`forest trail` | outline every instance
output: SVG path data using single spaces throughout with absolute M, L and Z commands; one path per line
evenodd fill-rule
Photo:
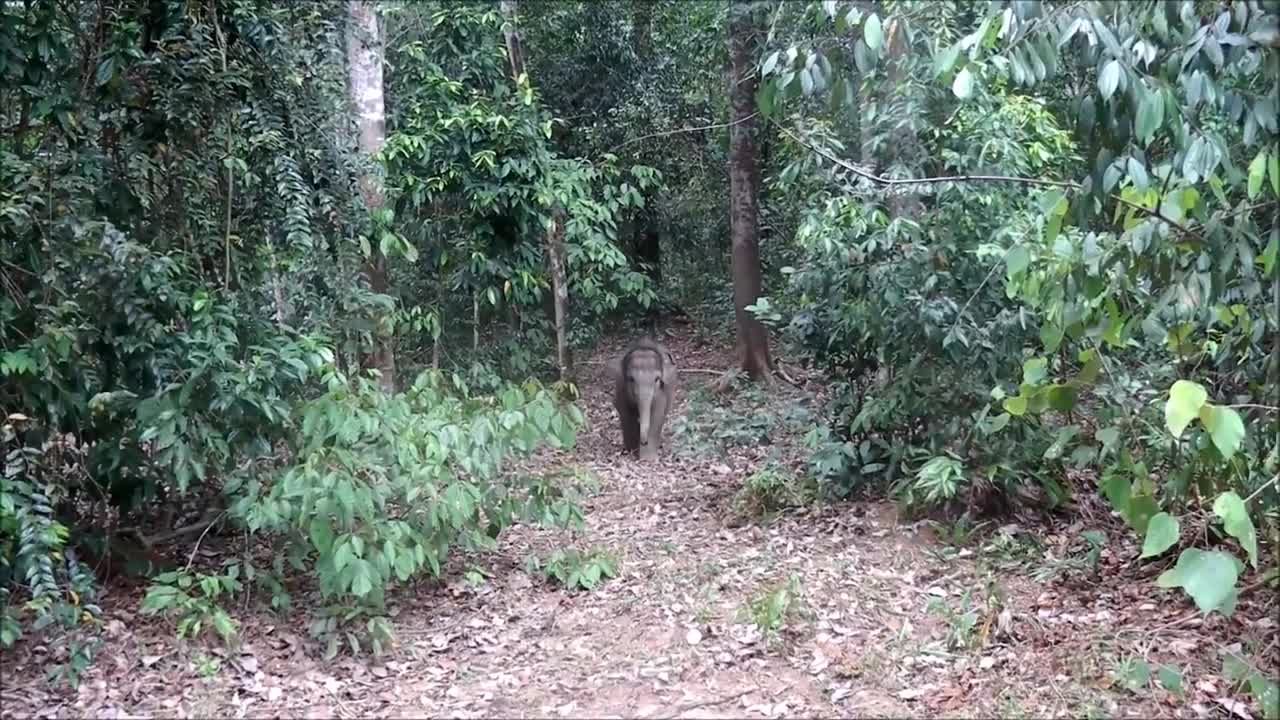
M 380 661 L 347 655 L 325 662 L 307 632 L 304 612 L 288 622 L 262 611 L 239 608 L 243 646 L 235 653 L 202 643 L 174 646 L 172 624 L 136 613 L 141 591 L 112 590 L 106 601 L 108 642 L 75 693 L 57 695 L 38 677 L 23 676 L 23 660 L 5 662 L 4 717 L 424 717 L 939 717 L 1161 714 L 1170 710 L 1096 684 L 1111 668 L 1125 616 L 1139 610 L 1121 587 L 1064 593 L 1055 585 L 1038 585 L 1017 572 L 1001 573 L 998 593 L 991 590 L 977 552 L 946 547 L 926 525 L 898 525 L 892 505 L 855 503 L 784 514 L 769 525 L 729 522 L 732 497 L 766 454 L 757 447 L 729 457 L 698 457 L 670 452 L 650 466 L 622 456 L 602 362 L 626 344 L 622 339 L 605 343 L 582 369 L 580 387 L 589 423 L 573 453 L 542 453 L 530 462 L 595 476 L 599 487 L 585 499 L 587 529 L 580 537 L 555 529 L 517 527 L 502 536 L 497 552 L 453 557 L 445 584 L 424 583 L 389 598 L 399 646 Z M 620 560 L 620 575 L 591 592 L 572 593 L 524 570 L 526 558 L 568 546 L 606 549 Z M 688 330 L 666 339 L 681 367 L 723 368 L 730 361 L 721 342 L 699 343 Z M 766 639 L 746 608 L 792 582 L 794 600 L 777 637 Z M 683 376 L 673 420 L 686 413 L 691 390 L 714 375 Z M 1142 641 L 1195 649 L 1173 626 Z M 319 606 L 316 598 L 296 598 L 298 606 Z M 777 395 L 796 395 L 796 389 L 782 385 Z M 1016 541 L 1003 552 L 1013 563 Z

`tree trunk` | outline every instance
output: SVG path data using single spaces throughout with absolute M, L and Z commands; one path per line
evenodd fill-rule
M 364 170 L 360 178 L 360 189 L 366 206 L 371 212 L 385 205 L 385 193 L 380 169 L 372 158 L 385 144 L 385 123 L 383 77 L 383 34 L 375 6 L 363 0 L 348 0 L 347 46 L 352 100 L 357 116 L 359 151 L 364 161 Z M 386 392 L 395 392 L 394 336 L 389 330 L 375 331 L 375 350 L 364 359 L 365 367 L 375 367 L 381 372 L 381 383 Z M 388 288 L 387 262 L 375 241 L 363 271 L 372 292 L 386 295 Z M 380 321 L 378 327 L 386 327 Z
M 552 207 L 552 217 L 546 240 L 546 249 L 552 288 L 552 295 L 558 371 L 561 381 L 569 381 L 572 376 L 572 362 L 567 340 L 568 312 L 568 300 L 566 258 L 564 247 L 565 212 L 559 205 Z M 504 18 L 503 31 L 511 66 L 513 80 L 518 86 L 525 71 L 525 51 L 519 31 L 517 0 L 500 0 L 500 9 Z
M 649 210 L 643 210 L 635 215 L 632 237 L 633 259 L 647 265 L 646 272 L 657 289 L 661 284 L 661 258 L 660 237 L 654 224 L 654 218 Z M 634 0 L 632 19 L 632 44 L 633 50 L 642 67 L 649 65 L 652 59 L 652 44 L 651 39 L 654 2 L 650 0 Z M 650 309 L 651 317 L 656 313 L 656 305 Z
M 512 77 L 518 84 L 520 76 L 525 72 L 523 45 L 517 21 L 517 0 L 500 0 L 500 9 L 504 19 L 503 32 L 508 53 Z
M 571 379 L 572 363 L 567 341 L 568 307 L 567 284 L 564 239 L 564 218 L 562 213 L 557 211 L 554 216 L 548 233 L 547 246 L 554 296 L 554 320 L 557 356 L 557 365 L 560 379 L 567 382 Z
M 732 270 L 738 351 L 742 368 L 753 379 L 770 383 L 771 361 L 769 355 L 768 338 L 763 324 L 746 309 L 761 296 L 762 282 L 758 243 L 759 235 L 759 197 L 760 179 L 756 141 L 757 126 L 755 100 L 759 79 L 755 71 L 757 43 L 755 22 L 749 11 L 731 2 L 729 32 L 731 118 L 729 160 L 730 192 L 730 216 L 732 247 Z
M 907 60 L 910 50 L 902 22 L 895 17 L 888 21 L 886 28 L 886 41 L 889 55 L 888 88 L 898 88 L 905 81 Z M 899 154 L 898 162 L 911 169 L 917 168 L 922 155 L 920 140 L 908 122 L 899 122 L 892 133 L 892 151 Z M 905 217 L 917 221 L 924 210 L 917 188 L 909 185 L 907 188 L 893 188 L 887 200 L 892 218 Z

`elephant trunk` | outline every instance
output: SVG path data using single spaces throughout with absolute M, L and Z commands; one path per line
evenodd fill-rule
M 651 410 L 655 393 L 655 389 L 652 384 L 643 384 L 636 387 L 636 403 L 638 411 L 639 429 L 639 441 L 642 448 L 649 444 L 649 436 L 651 416 Z

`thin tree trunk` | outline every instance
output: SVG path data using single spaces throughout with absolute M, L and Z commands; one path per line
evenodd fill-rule
M 385 122 L 383 76 L 383 34 L 375 6 L 363 0 L 348 0 L 347 46 L 352 99 L 357 116 L 359 150 L 365 161 L 365 168 L 360 180 L 361 193 L 367 208 L 371 211 L 382 208 L 385 203 L 385 194 L 380 169 L 372 158 L 385 144 Z M 375 333 L 375 349 L 365 360 L 365 365 L 378 368 L 381 374 L 381 383 L 386 392 L 395 392 L 394 336 L 389 330 Z M 386 259 L 375 242 L 363 271 L 372 292 L 386 295 L 389 286 Z
M 761 295 L 762 282 L 758 243 L 759 237 L 759 199 L 760 178 L 756 140 L 755 98 L 759 81 L 755 66 L 757 44 L 755 23 L 749 11 L 731 2 L 729 31 L 731 120 L 729 163 L 730 187 L 730 216 L 732 247 L 732 269 L 738 350 L 743 370 L 753 379 L 769 383 L 771 366 L 767 336 L 764 325 L 745 308 L 756 302 Z
M 478 352 L 480 337 L 480 305 L 478 293 L 473 293 L 473 349 L 473 355 Z
M 886 38 L 889 56 L 888 88 L 900 87 L 906 73 L 905 66 L 910 50 L 902 23 L 896 18 L 888 20 Z M 919 138 L 908 123 L 900 122 L 892 133 L 892 150 L 899 154 L 902 164 L 912 168 L 920 160 L 921 150 Z M 912 219 L 918 219 L 922 213 L 923 207 L 918 190 L 914 188 L 897 188 L 898 192 L 892 192 L 887 200 L 892 217 L 906 217 Z
M 520 77 L 525 71 L 523 45 L 517 21 L 517 0 L 500 0 L 500 9 L 505 21 L 503 27 L 504 37 L 508 53 L 512 76 L 513 80 L 518 83 Z
M 648 265 L 647 273 L 657 288 L 662 285 L 660 236 L 654 225 L 655 217 L 648 209 L 636 213 L 633 240 L 634 255 L 637 260 Z M 654 4 L 653 0 L 635 0 L 633 7 L 632 22 L 632 42 L 633 50 L 642 67 L 650 65 L 652 58 L 652 23 Z M 650 307 L 650 317 L 656 321 L 657 306 Z
M 553 284 L 557 364 L 560 380 L 567 381 L 571 378 L 572 366 L 567 340 L 568 305 L 564 237 L 564 219 L 562 213 L 556 212 L 548 232 L 547 244 Z
M 561 381 L 569 381 L 572 376 L 572 362 L 567 340 L 568 312 L 568 300 L 566 258 L 564 247 L 565 211 L 557 205 L 552 208 L 552 217 L 546 240 L 546 248 L 552 284 L 554 322 L 556 341 L 557 366 Z M 500 9 L 504 18 L 503 30 L 511 67 L 513 81 L 518 85 L 525 74 L 525 50 L 519 30 L 517 0 L 500 0 Z

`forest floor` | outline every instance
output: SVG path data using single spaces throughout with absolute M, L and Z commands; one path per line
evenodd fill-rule
M 306 613 L 279 615 L 247 607 L 232 611 L 241 624 L 241 646 L 230 652 L 211 642 L 176 643 L 172 621 L 138 614 L 142 589 L 112 588 L 105 599 L 106 643 L 76 691 L 53 689 L 35 668 L 66 650 L 28 642 L 0 656 L 0 716 L 7 717 L 675 717 L 1252 717 L 1257 706 L 1241 702 L 1222 675 L 1221 648 L 1240 641 L 1253 657 L 1275 657 L 1275 600 L 1244 598 L 1234 619 L 1204 618 L 1182 596 L 1155 588 L 1153 569 L 1136 564 L 1137 550 L 1103 512 L 1072 525 L 994 526 L 959 543 L 954 525 L 900 522 L 892 504 L 855 502 L 824 505 L 745 522 L 733 508 L 744 479 L 769 463 L 780 468 L 802 455 L 798 435 L 779 426 L 770 445 L 708 450 L 687 422 L 674 421 L 675 450 L 650 466 L 622 456 L 602 363 L 625 343 L 608 341 L 582 369 L 583 404 L 590 422 L 572 453 L 542 453 L 531 461 L 595 478 L 597 487 L 585 500 L 586 532 L 517 527 L 502 536 L 498 551 L 454 558 L 446 580 L 398 591 L 389 598 L 399 645 L 382 659 L 344 654 L 328 662 L 308 634 Z M 620 575 L 590 592 L 571 592 L 525 570 L 527 558 L 568 546 L 605 549 L 619 560 Z M 682 368 L 719 369 L 732 364 L 722 341 L 707 342 L 685 327 L 666 340 Z M 696 403 L 737 404 L 744 394 L 690 392 L 716 376 L 693 372 L 684 377 L 673 419 Z M 782 384 L 767 397 L 774 414 L 813 406 L 822 396 Z M 1097 573 L 1083 562 L 1082 529 L 1109 529 Z M 1163 689 L 1155 670 L 1165 664 L 1181 669 L 1180 693 Z M 1150 662 L 1151 678 L 1144 683 L 1134 660 Z M 735 417 L 760 420 L 759 409 L 746 408 Z

